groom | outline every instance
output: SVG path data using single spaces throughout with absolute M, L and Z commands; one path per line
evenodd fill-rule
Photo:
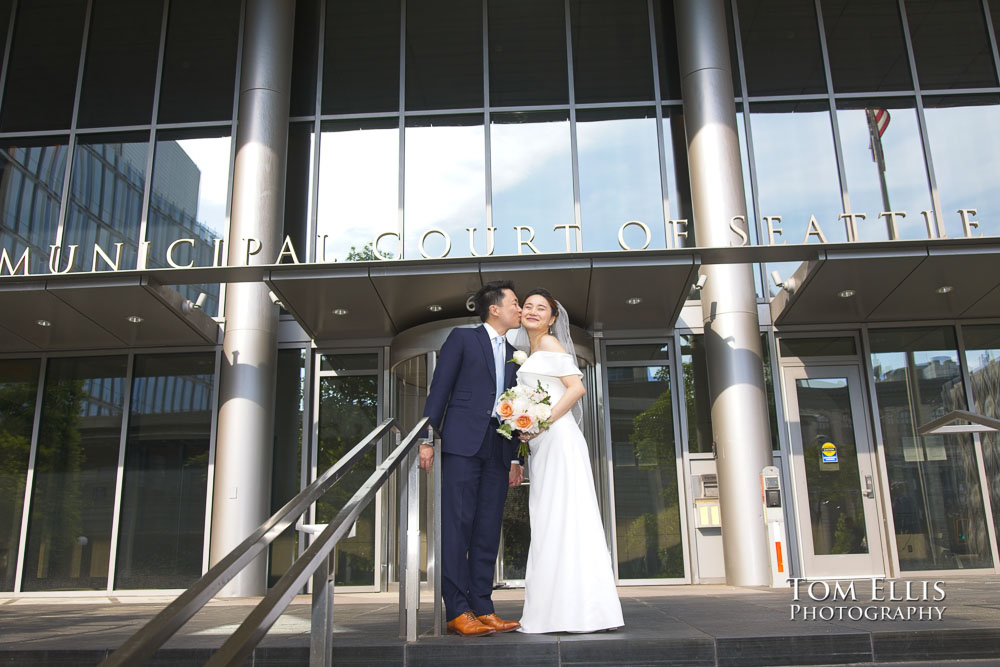
M 466 636 L 480 636 L 516 630 L 520 623 L 497 618 L 491 597 L 504 505 L 508 487 L 521 484 L 522 468 L 513 457 L 513 444 L 495 432 L 499 424 L 495 410 L 499 394 L 515 384 L 516 365 L 509 362 L 515 349 L 504 339 L 507 330 L 520 326 L 520 310 L 512 281 L 496 281 L 485 284 L 474 297 L 476 310 L 483 324 L 474 328 L 453 328 L 441 349 L 423 413 L 441 433 L 442 447 L 442 555 L 442 592 L 448 620 L 447 631 Z M 420 447 L 420 467 L 430 471 L 435 449 L 423 442 Z M 447 419 L 441 424 L 447 407 Z

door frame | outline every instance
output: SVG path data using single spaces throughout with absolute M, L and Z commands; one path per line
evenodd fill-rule
M 807 579 L 851 579 L 870 576 L 886 576 L 889 571 L 889 547 L 886 540 L 884 491 L 878 446 L 874 433 L 871 417 L 865 366 L 857 356 L 818 358 L 804 360 L 800 358 L 782 358 L 780 366 L 780 381 L 789 451 L 789 477 L 792 486 L 785 495 L 792 503 L 798 536 L 797 553 L 799 559 L 800 577 Z M 865 495 L 865 474 L 871 478 L 871 503 L 866 503 L 865 515 L 869 548 L 869 571 L 854 572 L 851 565 L 846 565 L 843 572 L 835 569 L 816 571 L 824 567 L 816 558 L 844 558 L 848 556 L 818 556 L 812 553 L 812 528 L 808 508 L 802 502 L 808 495 L 801 438 L 798 403 L 795 380 L 810 377 L 820 379 L 826 377 L 847 377 L 851 400 L 853 426 L 858 452 L 858 461 L 862 461 L 860 451 L 863 443 L 867 443 L 866 470 L 859 466 L 859 490 Z

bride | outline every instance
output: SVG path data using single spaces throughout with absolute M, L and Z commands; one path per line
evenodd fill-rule
M 567 632 L 591 632 L 623 626 L 622 612 L 598 507 L 586 441 L 581 431 L 582 411 L 579 401 L 585 391 L 574 356 L 566 352 L 572 349 L 567 312 L 545 289 L 537 289 L 528 293 L 522 305 L 521 327 L 515 345 L 531 353 L 517 372 L 519 384 L 536 387 L 539 380 L 551 396 L 552 415 L 550 428 L 532 437 L 524 435 L 530 446 L 530 489 L 529 494 L 530 542 L 525 579 L 525 599 L 520 631 L 528 633 Z

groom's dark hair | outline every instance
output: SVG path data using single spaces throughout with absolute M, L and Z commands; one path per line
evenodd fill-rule
M 487 320 L 490 313 L 489 308 L 493 305 L 502 305 L 505 290 L 515 291 L 513 282 L 509 280 L 498 280 L 486 283 L 475 295 L 474 300 L 476 312 L 484 323 Z

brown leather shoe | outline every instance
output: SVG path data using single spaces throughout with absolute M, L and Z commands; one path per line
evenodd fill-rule
M 464 636 L 485 636 L 494 634 L 495 630 L 479 621 L 471 610 L 467 610 L 466 612 L 447 622 L 447 631 Z
M 521 623 L 514 621 L 506 621 L 501 619 L 494 613 L 486 615 L 478 616 L 477 620 L 481 623 L 500 633 L 509 632 L 518 629 Z

